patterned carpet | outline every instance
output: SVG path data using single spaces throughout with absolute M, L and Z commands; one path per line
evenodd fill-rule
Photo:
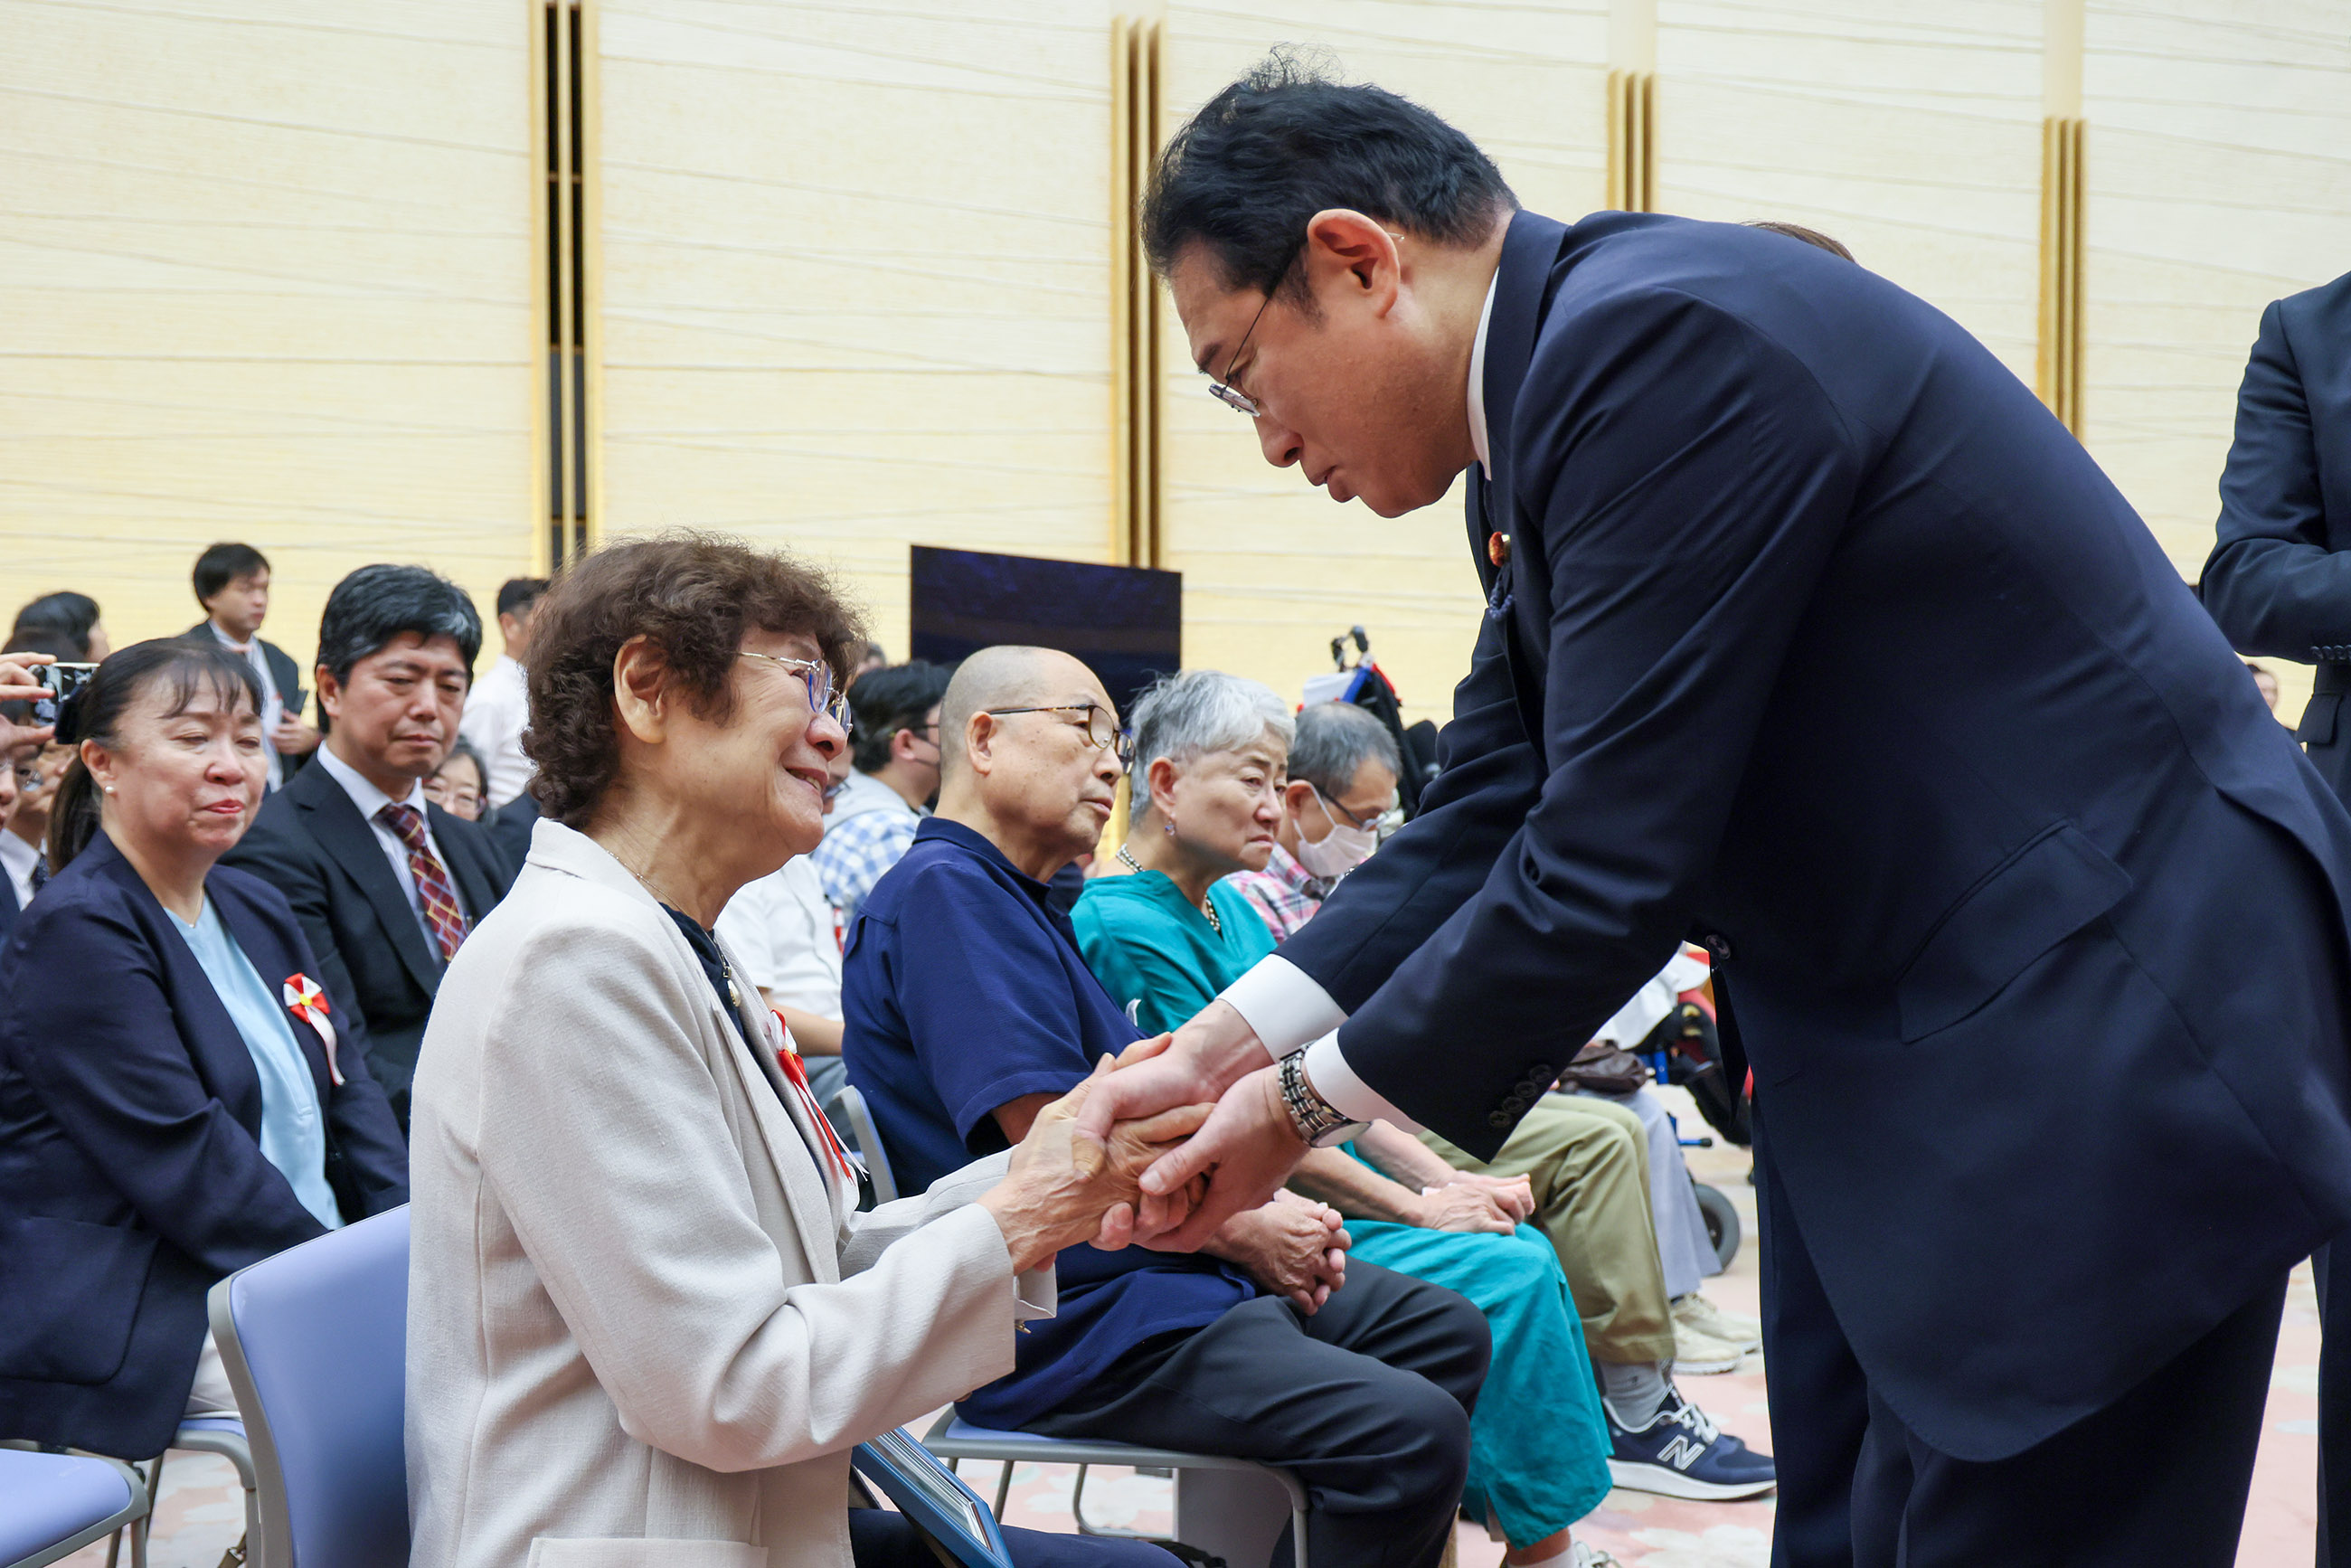
M 2289 1299 L 2238 1568 L 2300 1568 L 2313 1554 L 2318 1326 L 2307 1267 L 2295 1271 Z M 1624 1568 L 1767 1568 L 1773 1514 L 1771 1500 L 1735 1504 L 1689 1503 L 1618 1490 L 1575 1529 L 1575 1537 L 1613 1552 Z M 167 1462 L 151 1552 L 152 1568 L 214 1568 L 242 1531 L 242 1503 L 227 1462 L 209 1455 L 173 1454 Z M 1731 1196 L 1748 1226 L 1748 1243 L 1727 1275 L 1708 1283 L 1707 1293 L 1725 1308 L 1753 1314 L 1759 1308 L 1752 1201 L 1744 1152 L 1726 1146 L 1688 1152 L 1693 1172 Z M 1148 1531 L 1169 1527 L 1172 1505 L 1169 1481 L 1106 1468 L 1089 1475 L 1083 1502 L 1091 1524 Z M 1738 1373 L 1686 1380 L 1686 1392 L 1728 1428 L 1768 1451 L 1770 1443 L 1762 1357 L 1751 1355 Z M 1005 1521 L 1038 1530 L 1070 1531 L 1073 1467 L 1018 1465 Z M 1457 1536 L 1459 1568 L 1494 1568 L 1503 1552 L 1481 1529 L 1463 1524 Z M 984 1498 L 995 1495 L 996 1466 L 967 1465 L 965 1477 Z M 74 1568 L 103 1568 L 104 1548 L 94 1546 L 67 1560 Z M 1700 1126 L 1694 1114 L 1687 1114 L 1685 1128 Z

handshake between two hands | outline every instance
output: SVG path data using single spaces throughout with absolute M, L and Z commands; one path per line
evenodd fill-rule
M 1219 1000 L 1173 1034 L 1137 1042 L 1064 1096 L 1043 1108 L 1014 1154 L 1006 1181 L 985 1197 L 1005 1232 L 1018 1269 L 1037 1268 L 1062 1248 L 1084 1240 L 1112 1250 L 1134 1243 L 1169 1251 L 1212 1250 L 1242 1263 L 1265 1284 L 1311 1312 L 1342 1282 L 1347 1239 L 1337 1212 L 1305 1198 L 1277 1205 L 1228 1231 L 1233 1218 L 1268 1204 L 1308 1152 L 1282 1102 L 1271 1058 L 1238 1012 Z M 1460 1204 L 1432 1203 L 1426 1223 L 1440 1229 L 1508 1229 L 1532 1206 L 1521 1185 L 1461 1176 Z

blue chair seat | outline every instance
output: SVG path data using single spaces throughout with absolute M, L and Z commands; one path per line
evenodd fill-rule
M 0 1449 L 0 1563 L 13 1567 L 50 1563 L 120 1528 L 145 1511 L 147 1497 L 127 1468 L 95 1457 Z

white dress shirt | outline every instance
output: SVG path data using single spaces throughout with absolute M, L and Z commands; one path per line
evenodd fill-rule
M 1225 989 L 1220 998 L 1240 1013 L 1275 1061 L 1306 1050 L 1306 1071 L 1318 1093 L 1341 1113 L 1356 1121 L 1383 1120 L 1411 1131 L 1419 1125 L 1363 1081 L 1348 1064 L 1339 1044 L 1338 1030 L 1348 1016 L 1322 987 L 1294 965 L 1276 954 L 1268 956 Z M 1490 476 L 1490 452 L 1482 387 L 1488 338 L 1499 279 L 1499 267 L 1485 298 L 1469 367 L 1466 402 L 1473 448 L 1482 469 Z
M 34 869 L 40 857 L 38 850 L 14 831 L 0 828 L 0 870 L 4 868 L 15 893 L 17 907 L 20 911 L 28 905 L 34 894 L 32 881 Z
M 437 939 L 423 915 L 420 894 L 410 867 L 407 846 L 376 813 L 394 800 L 335 754 L 331 745 L 321 744 L 315 758 L 352 800 L 381 847 L 434 955 L 441 951 Z M 423 821 L 426 847 L 447 873 L 448 863 L 433 835 L 422 779 L 413 781 L 408 795 L 400 803 L 414 808 Z M 452 892 L 455 892 L 455 873 L 449 873 Z
M 526 669 L 518 662 L 502 653 L 492 667 L 469 691 L 460 727 L 460 736 L 482 756 L 488 775 L 485 780 L 486 810 L 499 807 L 520 796 L 535 773 L 535 768 L 522 750 L 521 738 L 529 720 Z
M 276 687 L 274 674 L 257 636 L 244 643 L 235 643 L 217 623 L 207 619 L 206 626 L 224 647 L 246 660 L 256 674 L 262 694 L 261 719 L 263 745 L 268 766 L 266 787 L 271 792 L 283 786 L 285 770 L 274 743 L 273 735 L 285 712 L 283 697 Z
M 719 915 L 715 931 L 741 961 L 742 972 L 775 1003 L 836 1020 L 842 1017 L 842 958 L 833 907 L 825 895 L 821 877 L 809 856 L 797 856 L 777 872 L 741 887 Z

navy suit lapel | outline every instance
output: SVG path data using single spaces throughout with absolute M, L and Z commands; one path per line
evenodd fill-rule
M 284 1008 L 283 987 L 298 970 L 299 960 L 282 936 L 239 896 L 222 896 L 219 890 L 207 883 L 207 896 L 212 898 L 228 932 L 281 1009 L 287 1010 L 291 1031 L 310 1069 L 321 1106 L 331 1098 L 332 1083 L 322 1038 L 312 1025 Z
M 426 943 L 423 928 L 392 871 L 379 841 L 350 796 L 324 767 L 301 771 L 287 788 L 308 829 L 337 867 L 360 889 L 406 968 L 428 996 L 436 993 L 442 967 Z

